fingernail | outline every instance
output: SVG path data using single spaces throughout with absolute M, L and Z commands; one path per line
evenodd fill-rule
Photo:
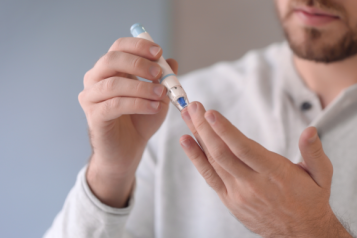
M 216 120 L 216 118 L 214 114 L 212 113 L 206 113 L 205 116 L 206 120 L 211 124 L 213 124 Z
M 160 97 L 162 96 L 164 90 L 164 86 L 160 85 L 156 86 L 155 86 L 153 91 L 154 91 L 155 94 Z
M 191 118 L 187 110 L 188 109 L 182 111 L 182 116 L 185 121 L 191 121 Z
M 185 148 L 189 148 L 191 146 L 191 142 L 188 140 L 183 140 L 185 141 L 181 141 L 181 145 Z
M 161 70 L 158 66 L 152 66 L 150 69 L 151 76 L 152 75 L 155 79 L 157 77 Z
M 151 46 L 149 50 L 152 55 L 155 56 L 160 52 L 161 48 L 157 46 Z
M 150 104 L 153 109 L 158 109 L 159 106 L 159 102 L 151 102 Z
M 310 143 L 314 143 L 317 139 L 318 135 L 316 132 L 312 137 L 308 139 L 309 144 Z
M 192 103 L 188 106 L 188 110 L 190 114 L 195 113 L 197 109 L 197 103 Z

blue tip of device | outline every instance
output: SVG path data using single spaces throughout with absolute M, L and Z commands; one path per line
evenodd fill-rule
M 187 104 L 184 97 L 180 97 L 178 100 L 178 103 L 182 106 L 180 107 L 184 108 L 188 105 Z
M 132 35 L 134 36 L 132 37 L 136 37 L 142 33 L 146 32 L 145 28 L 139 23 L 135 23 L 137 24 L 132 25 L 130 30 Z

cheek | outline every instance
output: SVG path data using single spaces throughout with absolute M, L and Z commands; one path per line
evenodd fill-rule
M 347 2 L 349 3 L 347 5 L 346 3 L 345 9 L 347 9 L 347 12 L 349 20 L 349 26 L 355 30 L 357 31 L 357 1 L 355 0 L 351 0 Z
M 275 3 L 277 11 L 279 15 L 280 19 L 284 19 L 288 12 L 289 1 L 291 0 L 275 0 Z

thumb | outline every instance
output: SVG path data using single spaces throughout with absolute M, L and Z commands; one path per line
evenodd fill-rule
M 301 154 L 304 160 L 303 165 L 308 172 L 309 172 L 311 176 L 320 187 L 330 188 L 332 180 L 333 168 L 332 164 L 328 157 L 325 154 L 320 140 L 317 131 L 316 127 L 310 127 L 305 129 L 300 138 L 299 142 L 299 146 Z

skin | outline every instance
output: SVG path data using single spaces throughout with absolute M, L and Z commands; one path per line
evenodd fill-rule
M 245 136 L 224 117 L 217 111 L 205 111 L 204 107 L 198 102 L 193 102 L 182 113 L 182 117 L 203 149 L 203 151 L 190 135 L 181 136 L 180 143 L 186 154 L 206 181 L 217 193 L 222 201 L 235 217 L 239 220 L 250 230 L 264 237 L 322 237 L 326 238 L 333 237 L 352 237 L 344 228 L 333 213 L 329 204 L 330 193 L 333 170 L 331 162 L 323 151 L 321 143 L 318 137 L 316 128 L 311 127 L 305 130 L 301 136 L 299 146 L 304 162 L 298 165 L 292 163 L 288 159 L 270 151 Z
M 286 158 L 267 150 L 263 147 L 245 136 L 217 111 L 205 111 L 204 107 L 198 102 L 193 102 L 182 113 L 182 117 L 201 146 L 201 148 L 191 136 L 185 135 L 180 140 L 183 149 L 206 181 L 217 193 L 222 201 L 237 219 L 241 221 L 248 229 L 265 237 L 352 237 L 345 229 L 338 220 L 331 209 L 329 201 L 333 169 L 330 161 L 324 153 L 315 128 L 308 128 L 302 133 L 299 144 L 300 149 L 304 162 L 298 165 L 293 164 Z M 292 40 L 289 45 L 297 44 L 300 48 L 295 49 L 294 62 L 298 71 L 309 88 L 319 96 L 323 108 L 327 106 L 346 88 L 357 83 L 356 56 L 329 62 L 317 62 L 323 48 L 329 45 L 336 45 L 340 38 L 349 31 L 349 24 L 357 25 L 357 5 L 356 1 L 339 1 L 338 6 L 344 17 L 338 21 L 314 29 L 321 33 L 321 37 L 311 40 L 306 25 L 291 15 L 291 10 L 292 3 L 306 3 L 315 1 L 297 1 L 275 0 L 285 30 Z M 303 55 L 308 47 L 313 48 L 313 55 Z M 335 1 L 316 1 L 324 6 Z
M 313 56 L 306 59 L 299 57 L 295 54 L 294 59 L 295 66 L 301 77 L 305 82 L 307 86 L 319 96 L 322 108 L 327 106 L 339 95 L 341 91 L 352 85 L 357 83 L 357 56 L 356 54 L 342 60 L 338 60 L 328 63 L 315 62 L 316 58 L 323 58 L 325 48 L 332 48 L 329 46 L 337 45 L 346 34 L 353 35 L 355 45 L 357 45 L 357 1 L 353 0 L 321 0 L 317 1 L 301 0 L 275 0 L 279 16 L 286 34 L 290 40 L 290 45 L 296 45 L 295 53 L 306 57 L 306 51 L 313 51 Z M 313 28 L 319 31 L 321 35 L 316 39 L 310 36 L 305 30 L 312 28 L 305 25 L 296 17 L 292 14 L 293 6 L 306 6 L 309 2 L 313 2 L 315 7 L 339 16 L 340 19 L 332 23 Z
M 86 115 L 89 127 L 89 131 L 92 148 L 92 154 L 86 176 L 89 185 L 93 193 L 104 203 L 113 207 L 124 207 L 132 190 L 135 177 L 135 173 L 149 138 L 156 132 L 163 122 L 167 114 L 169 103 L 165 87 L 157 82 L 162 73 L 161 67 L 153 61 L 159 60 L 163 50 L 156 44 L 143 39 L 131 38 L 119 38 L 110 48 L 108 52 L 96 63 L 94 67 L 85 74 L 84 81 L 84 89 L 79 95 L 79 101 Z M 177 62 L 171 59 L 167 61 L 176 73 L 177 71 Z M 139 81 L 136 76 L 142 77 L 153 81 L 153 83 Z
M 267 150 L 255 142 L 246 137 L 226 119 L 216 111 L 206 111 L 200 103 L 194 101 L 182 113 L 182 117 L 201 145 L 202 151 L 192 137 L 185 135 L 180 140 L 183 149 L 210 186 L 217 192 L 223 202 L 236 218 L 240 220 L 247 228 L 265 237 L 351 237 L 332 212 L 329 201 L 333 166 L 324 153 L 315 128 L 308 128 L 302 133 L 299 144 L 304 162 L 298 165 L 292 164 L 288 159 Z M 109 206 L 121 208 L 126 206 L 135 180 L 135 173 L 147 142 L 162 124 L 167 114 L 169 103 L 165 88 L 157 83 L 162 71 L 156 61 L 162 54 L 161 48 L 156 44 L 143 39 L 131 38 L 119 38 L 109 50 L 84 77 L 84 89 L 79 95 L 79 100 L 87 118 L 93 152 L 86 175 L 89 186 L 98 199 Z M 327 64 L 295 56 L 294 60 L 296 68 L 308 87 L 317 93 L 321 100 L 321 106 L 326 107 L 343 90 L 357 82 L 356 75 L 355 56 Z M 307 43 L 307 32 L 296 19 L 289 17 L 293 0 L 275 0 L 284 29 L 290 32 L 290 37 L 303 47 L 311 46 L 319 54 L 319 47 L 333 43 L 357 21 L 357 6 L 354 0 L 334 1 L 321 0 L 316 2 L 331 2 L 338 3 L 348 20 L 337 22 L 324 28 L 320 35 L 326 36 Z M 167 60 L 173 70 L 177 73 L 177 63 L 173 60 Z M 138 81 L 136 76 L 147 78 L 155 83 L 149 83 Z M 296 1 L 305 4 L 316 1 Z

